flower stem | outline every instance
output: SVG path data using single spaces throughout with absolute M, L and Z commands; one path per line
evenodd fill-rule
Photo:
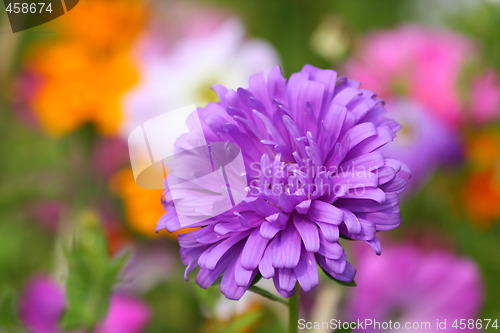
M 250 287 L 249 290 L 260 295 L 273 301 L 275 301 L 283 304 L 287 306 L 288 306 L 289 303 L 285 300 L 274 295 L 268 291 L 254 285 Z
M 297 290 L 290 298 L 288 302 L 289 312 L 289 333 L 297 333 L 298 331 L 298 321 L 299 299 L 299 293 L 298 288 Z

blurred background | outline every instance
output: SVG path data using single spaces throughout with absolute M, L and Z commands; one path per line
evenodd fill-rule
M 306 64 L 332 69 L 357 81 L 386 101 L 388 113 L 404 126 L 394 144 L 384 148 L 386 154 L 404 160 L 414 174 L 402 200 L 402 227 L 385 234 L 380 258 L 360 245 L 348 252 L 358 272 L 356 288 L 344 288 L 327 281 L 302 298 L 300 317 L 309 321 L 348 320 L 371 317 L 378 320 L 425 321 L 448 320 L 448 332 L 455 319 L 500 318 L 500 90 L 500 1 L 472 0 L 350 0 L 261 0 L 247 1 L 211 0 L 189 1 L 82 0 L 73 10 L 51 22 L 19 33 L 12 33 L 3 8 L 0 22 L 0 332 L 285 332 L 287 311 L 281 304 L 271 304 L 249 293 L 238 303 L 223 299 L 217 287 L 201 290 L 192 280 L 186 283 L 175 234 L 154 231 L 163 211 L 160 190 L 147 190 L 136 187 L 129 165 L 126 137 L 137 124 L 166 110 L 194 103 L 201 106 L 217 99 L 210 87 L 218 82 L 233 88 L 246 85 L 249 75 L 280 65 L 286 77 Z M 469 326 L 468 332 L 481 331 Z

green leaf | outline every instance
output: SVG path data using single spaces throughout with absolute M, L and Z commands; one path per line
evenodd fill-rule
M 117 258 L 109 258 L 106 237 L 97 219 L 92 213 L 86 212 L 80 216 L 80 227 L 75 239 L 73 247 L 65 250 L 69 273 L 66 283 L 66 293 L 68 305 L 60 323 L 62 330 L 91 329 L 104 319 L 108 311 L 110 297 L 112 293 L 113 287 L 118 280 L 118 276 L 127 260 L 127 255 L 123 255 Z
M 357 285 L 354 280 L 350 282 L 346 282 L 338 280 L 333 277 L 325 270 L 320 266 L 319 266 L 326 276 L 331 280 L 337 283 L 342 286 L 347 287 L 356 287 Z
M 17 317 L 17 304 L 14 291 L 9 289 L 5 288 L 0 295 L 0 332 L 8 332 L 17 333 L 26 332 L 22 327 Z
M 288 306 L 288 302 L 282 298 L 279 297 L 275 295 L 268 291 L 254 285 L 253 285 L 251 286 L 250 286 L 248 290 L 249 290 L 260 295 L 273 301 L 275 301 L 283 304 Z
M 223 333 L 237 333 L 244 332 L 257 324 L 257 323 L 262 317 L 262 313 L 258 312 L 248 312 L 237 318 L 232 319 L 230 326 L 223 330 Z

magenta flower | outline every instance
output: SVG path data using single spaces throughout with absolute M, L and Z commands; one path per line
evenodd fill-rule
M 21 298 L 19 314 L 21 320 L 25 326 L 35 333 L 50 333 L 59 332 L 58 325 L 59 319 L 63 313 L 65 306 L 65 298 L 62 289 L 49 278 L 41 276 L 38 276 L 30 281 L 28 285 L 25 289 Z
M 464 116 L 463 103 L 458 87 L 459 77 L 464 66 L 469 61 L 474 58 L 475 49 L 471 42 L 455 33 L 416 26 L 403 26 L 393 30 L 383 31 L 371 34 L 363 42 L 355 58 L 347 63 L 346 68 L 348 74 L 361 80 L 368 89 L 377 89 L 378 95 L 385 99 L 396 97 L 402 97 L 414 100 L 443 121 L 452 125 L 456 125 L 462 121 Z
M 454 319 L 476 319 L 482 306 L 483 292 L 479 269 L 475 263 L 468 259 L 457 257 L 450 253 L 441 250 L 434 252 L 424 252 L 411 245 L 404 244 L 385 247 L 384 256 L 376 258 L 369 256 L 365 253 L 360 256 L 358 263 L 359 273 L 356 278 L 358 287 L 350 289 L 350 298 L 347 310 L 351 320 L 375 319 L 379 322 L 397 321 L 401 323 L 430 321 L 435 328 L 437 318 L 441 321 L 447 319 L 447 329 L 442 332 L 457 332 L 452 326 Z M 381 332 L 373 327 L 364 327 L 364 330 L 354 330 L 361 332 Z
M 41 276 L 37 276 L 31 280 L 25 289 L 21 298 L 20 304 L 19 315 L 22 322 L 32 333 L 55 333 L 62 332 L 58 326 L 59 321 L 65 309 L 66 305 L 65 296 L 61 287 L 49 278 Z M 100 325 L 95 330 L 96 333 L 131 333 L 142 332 L 148 323 L 149 315 L 149 309 L 144 303 L 126 296 L 116 294 L 111 297 L 108 314 Z
M 370 91 L 359 89 L 359 83 L 343 77 L 337 78 L 336 72 L 306 65 L 301 72 L 293 74 L 287 82 L 277 67 L 267 75 L 261 73 L 250 77 L 248 89 L 229 90 L 220 85 L 213 87 L 221 101 L 197 110 L 207 142 L 230 142 L 238 145 L 242 151 L 249 188 L 248 196 L 234 209 L 190 226 L 202 228 L 179 236 L 182 260 L 187 266 L 186 275 L 199 266 L 196 281 L 201 287 L 208 288 L 222 275 L 220 290 L 228 299 L 240 299 L 258 275 L 267 279 L 272 278 L 279 293 L 285 297 L 293 295 L 297 281 L 304 291 L 311 291 L 318 283 L 318 264 L 330 277 L 347 282 L 353 281 L 355 270 L 346 259 L 346 253 L 338 241 L 340 236 L 367 242 L 378 253 L 382 252 L 375 231 L 395 229 L 400 223 L 400 216 L 398 195 L 405 187 L 408 170 L 402 163 L 385 157 L 377 150 L 393 140 L 400 125 L 386 117 L 383 103 Z M 158 223 L 158 229 L 178 230 L 182 228 L 176 213 L 171 194 L 167 188 L 164 202 L 167 212 Z M 198 134 L 179 138 L 178 148 Z
M 147 325 L 149 317 L 149 308 L 143 303 L 135 299 L 120 294 L 116 294 L 111 297 L 109 309 L 108 313 L 106 317 L 96 330 L 96 333 L 136 333 L 143 332 Z

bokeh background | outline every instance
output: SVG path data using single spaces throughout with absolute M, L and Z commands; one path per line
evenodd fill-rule
M 345 288 L 325 279 L 316 290 L 302 297 L 300 317 L 311 321 L 352 320 L 359 318 L 408 321 L 448 320 L 448 332 L 455 319 L 500 319 L 500 89 L 500 1 L 489 0 L 390 0 L 382 1 L 272 0 L 236 1 L 224 0 L 186 1 L 82 0 L 73 10 L 52 22 L 13 35 L 2 7 L 0 22 L 0 332 L 285 332 L 287 309 L 248 293 L 239 303 L 223 299 L 216 286 L 203 291 L 192 281 L 186 283 L 175 234 L 154 230 L 162 213 L 161 190 L 145 190 L 136 186 L 128 163 L 127 133 L 139 123 L 167 110 L 194 103 L 201 106 L 217 99 L 210 87 L 218 82 L 233 88 L 246 85 L 249 75 L 280 65 L 286 77 L 308 64 L 331 69 L 358 81 L 386 101 L 388 113 L 404 126 L 395 142 L 384 149 L 386 154 L 405 161 L 414 173 L 402 202 L 401 228 L 385 234 L 380 258 L 362 246 L 351 249 L 351 259 L 358 271 L 356 288 Z M 474 325 L 464 331 L 497 331 L 494 327 L 479 329 Z

